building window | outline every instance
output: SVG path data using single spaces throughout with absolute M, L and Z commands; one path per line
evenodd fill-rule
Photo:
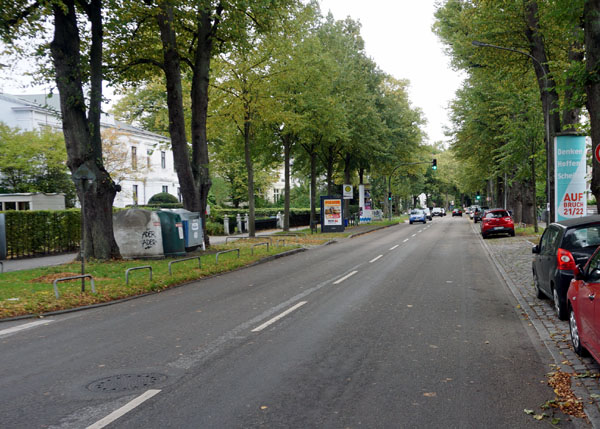
M 162 192 L 164 193 L 168 193 L 168 186 L 162 186 Z
M 132 165 L 133 170 L 137 169 L 137 149 L 134 145 L 131 149 Z
M 165 151 L 161 151 L 161 168 L 165 169 L 166 167 L 166 153 Z
M 138 185 L 133 185 L 133 203 L 134 205 L 138 205 Z
M 277 188 L 274 188 L 273 191 L 273 202 L 276 203 L 280 200 L 281 196 L 281 190 Z
M 149 154 L 147 157 L 147 168 L 150 169 L 151 167 L 151 158 Z

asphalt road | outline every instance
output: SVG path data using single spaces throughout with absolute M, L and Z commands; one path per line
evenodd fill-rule
M 50 427 L 55 428 L 109 427 L 130 428 L 400 428 L 455 428 L 532 427 L 549 423 L 534 421 L 523 409 L 535 409 L 555 396 L 545 380 L 552 359 L 522 315 L 465 218 L 437 218 L 426 226 L 403 224 L 151 296 L 112 306 L 35 321 L 0 323 L 0 426 L 8 428 Z M 562 417 L 560 427 L 576 427 Z

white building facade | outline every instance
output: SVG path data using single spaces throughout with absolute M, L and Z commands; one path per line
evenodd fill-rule
M 120 185 L 122 189 L 116 196 L 113 205 L 117 207 L 125 207 L 131 205 L 145 205 L 153 195 L 163 192 L 169 193 L 181 201 L 180 189 L 168 138 L 118 121 L 111 115 L 102 115 L 101 128 L 104 140 L 104 152 L 107 157 L 105 165 L 114 181 Z M 48 126 L 55 131 L 62 131 L 58 94 L 51 97 L 43 95 L 10 95 L 0 93 L 0 121 L 11 127 L 27 131 L 38 130 Z

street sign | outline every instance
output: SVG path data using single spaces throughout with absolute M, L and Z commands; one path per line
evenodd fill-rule
M 346 185 L 343 185 L 343 199 L 352 199 L 353 197 L 353 186 L 351 185 Z
M 596 148 L 594 152 L 595 158 L 598 163 L 600 163 L 600 143 Z

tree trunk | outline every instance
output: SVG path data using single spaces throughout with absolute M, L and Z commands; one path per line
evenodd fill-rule
M 561 130 L 560 120 L 559 103 L 555 82 L 550 76 L 550 71 L 547 62 L 544 40 L 542 36 L 539 23 L 537 0 L 524 0 L 525 16 L 527 22 L 526 35 L 530 45 L 530 54 L 536 60 L 532 60 L 539 85 L 547 132 L 546 138 L 550 143 L 547 148 L 547 173 L 548 179 L 547 188 L 554 190 L 554 146 L 552 141 L 552 137 Z M 550 192 L 550 211 L 551 219 L 556 219 L 555 208 L 555 201 L 554 192 Z
M 291 148 L 294 138 L 289 135 L 283 135 L 284 159 L 284 208 L 283 231 L 289 231 L 290 225 L 290 162 Z
M 206 211 L 208 195 L 212 184 L 209 169 L 209 158 L 206 128 L 208 109 L 208 94 L 210 70 L 210 65 L 216 28 L 218 26 L 223 8 L 219 2 L 214 17 L 214 22 L 210 22 L 212 18 L 212 10 L 200 6 L 197 18 L 197 45 L 195 53 L 192 78 L 191 101 L 192 114 L 191 118 L 192 160 L 191 165 L 197 197 L 193 198 L 190 205 L 196 211 L 201 213 L 204 236 L 206 246 L 210 245 L 209 238 L 206 232 Z
M 72 174 L 84 164 L 96 179 L 83 191 L 82 180 L 76 180 L 76 185 L 81 203 L 86 206 L 85 221 L 84 241 L 85 257 L 103 260 L 120 257 L 119 249 L 114 238 L 112 218 L 112 204 L 118 188 L 114 183 L 102 163 L 102 149 L 100 129 L 100 120 L 102 89 L 102 33 L 101 0 L 92 0 L 86 10 L 91 26 L 92 37 L 89 56 L 90 90 L 90 101 L 89 112 L 87 117 L 83 91 L 84 84 L 81 71 L 87 68 L 82 64 L 80 52 L 81 46 L 74 0 L 65 0 L 62 4 L 53 6 L 54 24 L 54 36 L 50 46 L 52 58 L 56 73 L 56 83 L 59 90 L 63 128 L 68 158 L 67 164 Z
M 177 48 L 176 34 L 173 25 L 173 8 L 168 2 L 160 2 L 159 11 L 156 16 L 158 26 L 160 30 L 163 49 L 163 68 L 166 80 L 167 100 L 169 123 L 169 132 L 173 151 L 174 163 L 182 193 L 184 207 L 191 211 L 197 211 L 200 206 L 199 194 L 196 189 L 193 172 L 190 163 L 183 104 L 180 58 Z
M 317 172 L 317 156 L 314 143 L 310 147 L 309 155 L 310 159 L 310 196 L 311 206 L 310 215 L 310 219 L 311 231 L 314 227 L 316 229 L 317 222 L 316 209 L 316 188 L 317 184 L 316 180 Z
M 596 149 L 600 143 L 600 81 L 599 77 L 600 63 L 600 0 L 588 0 L 585 4 L 584 13 L 586 60 L 586 68 L 588 75 L 586 85 L 587 103 L 587 107 L 590 117 L 590 121 L 592 144 L 592 153 L 595 153 Z M 592 173 L 591 190 L 596 199 L 598 208 L 600 211 L 600 165 L 593 155 L 592 160 Z
M 255 237 L 255 202 L 254 189 L 253 168 L 253 164 L 251 150 L 251 121 L 249 109 L 250 109 L 249 105 L 246 102 L 244 106 L 245 111 L 243 135 L 244 141 L 244 147 L 245 163 L 247 171 L 248 187 L 249 220 L 248 231 L 250 237 Z

